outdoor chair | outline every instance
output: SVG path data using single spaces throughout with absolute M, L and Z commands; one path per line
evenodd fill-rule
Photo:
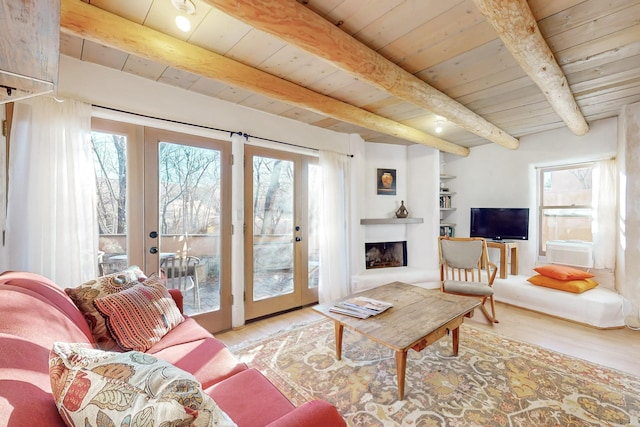
M 194 303 L 198 310 L 200 309 L 200 293 L 198 271 L 199 269 L 200 259 L 194 256 L 168 256 L 163 258 L 161 266 L 168 288 L 174 288 L 178 289 L 184 294 L 190 290 L 194 290 Z
M 445 293 L 467 296 L 479 297 L 481 301 L 480 309 L 489 321 L 493 323 L 498 323 L 495 313 L 495 305 L 492 286 L 497 272 L 497 266 L 489 261 L 486 241 L 482 238 L 459 238 L 440 236 L 439 245 L 441 291 Z M 487 309 L 485 302 L 490 302 L 491 314 Z

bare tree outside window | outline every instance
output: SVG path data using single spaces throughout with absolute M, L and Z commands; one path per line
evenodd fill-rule
M 126 179 L 126 136 L 105 133 L 93 132 L 91 139 L 94 155 L 97 192 L 97 210 L 99 234 L 125 234 L 127 230 L 126 215 L 126 190 L 127 186 Z
M 218 226 L 220 215 L 220 152 L 215 150 L 204 150 L 200 148 L 167 143 L 160 143 L 160 206 L 161 230 L 162 234 L 205 234 L 213 228 Z

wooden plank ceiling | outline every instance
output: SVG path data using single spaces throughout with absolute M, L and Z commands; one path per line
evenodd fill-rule
M 169 0 L 62 0 L 60 51 L 66 55 L 274 114 L 341 132 L 358 133 L 367 141 L 400 144 L 423 143 L 458 155 L 467 155 L 470 147 L 494 142 L 516 149 L 521 136 L 569 125 L 573 119 L 564 118 L 562 102 L 573 103 L 579 129 L 581 117 L 589 121 L 616 116 L 622 106 L 640 101 L 640 0 L 538 0 L 522 1 L 492 0 L 300 0 L 194 0 L 197 12 L 189 17 L 193 28 L 185 34 L 176 28 L 173 20 L 178 12 Z M 549 63 L 540 63 L 547 75 L 537 76 L 538 48 L 547 48 Z M 520 3 L 519 9 L 530 9 L 534 29 L 519 12 L 507 8 Z M 524 43 L 527 29 L 537 33 L 542 46 Z M 337 56 L 326 40 L 340 42 L 346 54 Z M 425 105 L 441 97 L 453 103 L 434 107 Z M 434 131 L 436 121 L 448 116 L 439 135 Z M 322 34 L 315 45 L 311 28 L 323 29 Z M 242 15 L 243 3 L 256 9 Z M 569 97 L 557 102 L 563 90 Z M 501 25 L 507 15 L 511 25 Z M 173 47 L 172 55 L 161 51 Z

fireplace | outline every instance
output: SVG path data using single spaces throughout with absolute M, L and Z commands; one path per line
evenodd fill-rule
M 400 241 L 396 242 L 387 242 L 365 243 L 366 269 L 372 269 L 407 266 L 407 250 L 406 241 Z

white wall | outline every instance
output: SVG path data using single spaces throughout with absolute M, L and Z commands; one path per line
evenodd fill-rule
M 620 292 L 633 303 L 633 312 L 624 313 L 631 316 L 635 325 L 640 324 L 640 262 L 637 262 L 640 258 L 640 187 L 638 183 L 640 179 L 640 102 L 625 107 L 620 115 L 618 164 L 620 184 L 619 188 L 620 212 L 619 223 L 620 225 L 617 254 L 617 272 L 616 279 Z
M 432 270 L 438 268 L 438 254 L 437 239 L 439 235 L 439 195 L 440 151 L 423 145 L 412 145 L 407 148 L 408 199 L 404 200 L 410 209 L 410 215 L 424 217 L 424 224 L 410 225 L 408 245 L 409 258 L 408 262 L 410 267 L 422 268 Z
M 365 271 L 365 255 L 364 242 L 399 241 L 407 240 L 408 266 L 426 269 L 436 269 L 438 264 L 437 255 L 437 241 L 439 216 L 438 199 L 439 151 L 422 145 L 405 146 L 375 143 L 366 143 L 364 149 L 364 163 L 360 165 L 361 170 L 356 179 L 354 187 L 360 196 L 360 216 L 354 224 L 354 228 L 359 228 L 359 240 L 355 240 L 353 250 L 356 254 L 352 260 L 352 275 L 359 275 Z M 395 213 L 403 200 L 409 213 L 409 217 L 420 217 L 425 221 L 421 224 L 402 224 L 360 225 L 360 218 L 395 218 Z M 396 195 L 377 195 L 377 169 L 396 169 Z
M 578 137 L 565 128 L 545 132 L 521 138 L 518 150 L 510 150 L 496 144 L 490 144 L 472 148 L 469 157 L 445 155 L 445 173 L 458 177 L 450 182 L 452 191 L 458 192 L 452 201 L 458 211 L 450 217 L 456 224 L 456 236 L 469 236 L 470 207 L 530 207 L 530 221 L 529 240 L 519 244 L 519 260 L 520 274 L 529 274 L 535 265 L 537 250 L 537 216 L 536 167 L 575 163 L 615 157 L 617 148 L 617 119 L 611 118 L 591 123 L 591 130 L 584 136 Z M 491 259 L 495 260 L 497 250 L 491 250 Z

